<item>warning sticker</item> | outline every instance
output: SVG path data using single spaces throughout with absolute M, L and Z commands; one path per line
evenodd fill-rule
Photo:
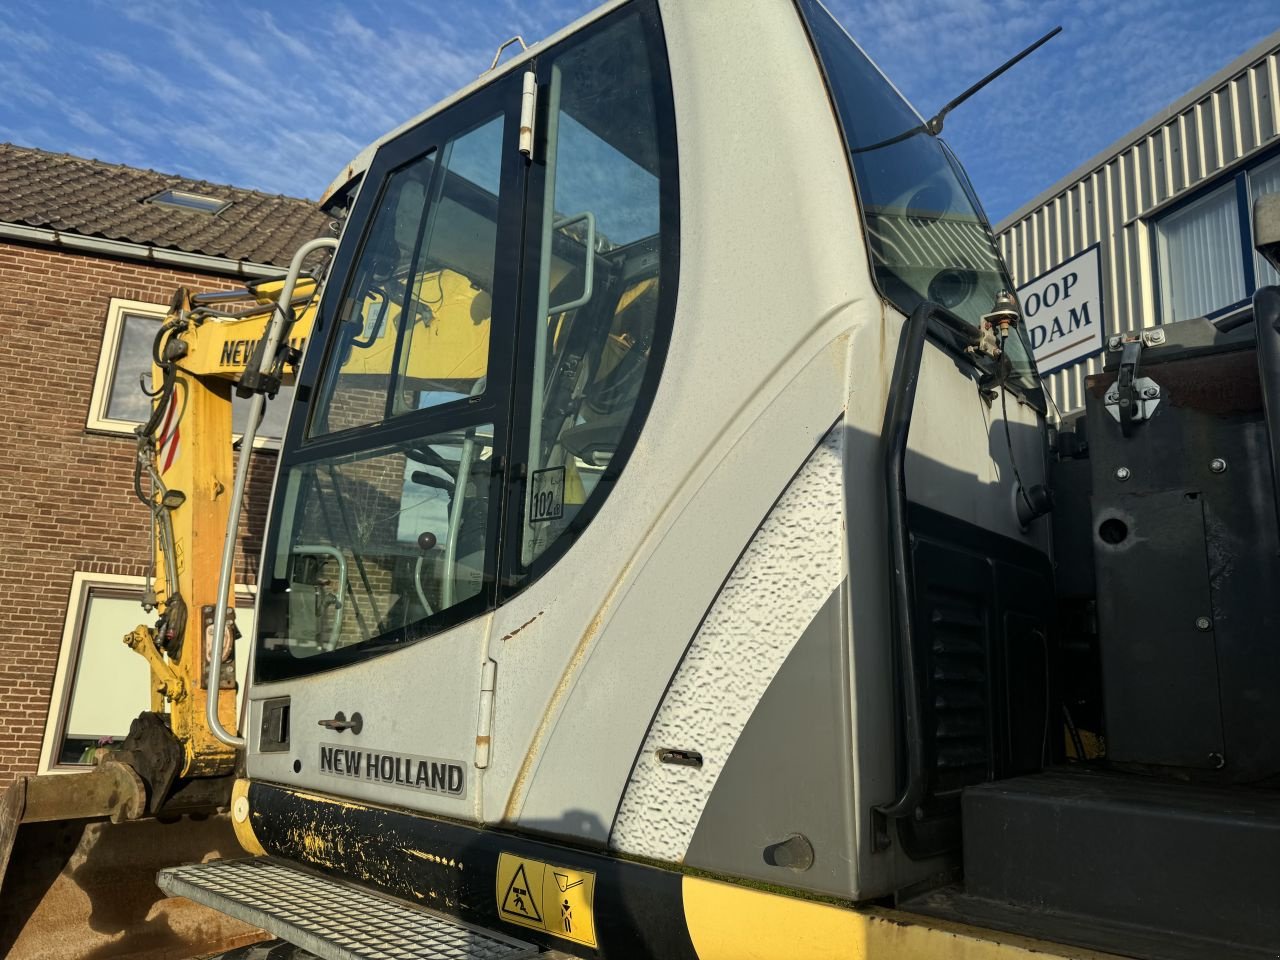
M 538 906 L 538 898 L 534 895 L 527 877 L 526 865 L 522 862 L 518 862 L 517 870 L 506 886 L 506 892 L 500 907 L 502 913 L 514 916 L 542 927 L 543 921 Z
M 592 947 L 596 947 L 593 907 L 595 872 L 573 869 L 501 852 L 497 866 L 496 891 L 499 914 L 502 919 Z
M 556 467 L 533 472 L 531 476 L 530 495 L 529 522 L 544 522 L 562 518 L 564 509 L 565 467 Z

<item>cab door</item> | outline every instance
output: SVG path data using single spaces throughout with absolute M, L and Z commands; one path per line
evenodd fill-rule
M 473 762 L 482 662 L 496 590 L 505 485 L 526 158 L 518 148 L 521 75 L 518 71 L 470 95 L 381 147 L 370 167 L 333 269 L 315 333 L 317 347 L 307 356 L 279 472 L 260 586 L 248 773 L 290 785 L 470 819 L 481 802 Z
M 618 7 L 537 56 L 537 132 L 526 192 L 525 249 L 511 443 L 512 480 L 508 493 L 500 598 L 487 653 L 478 760 L 485 768 L 484 820 L 603 845 L 618 795 L 593 758 L 603 753 L 631 761 L 631 748 L 603 723 L 619 691 L 636 678 L 617 651 L 640 649 L 633 636 L 610 628 L 610 613 L 629 586 L 660 505 L 680 480 L 680 470 L 654 468 L 653 453 L 665 445 L 683 462 L 678 433 L 650 422 L 663 377 L 691 374 L 663 369 L 674 328 L 680 246 L 678 153 L 671 75 L 658 5 L 642 0 Z M 581 728 L 561 716 L 567 695 L 583 683 L 583 667 L 592 657 L 604 681 L 585 684 L 600 707 Z M 670 669 L 653 660 L 653 676 Z M 566 760 L 548 763 L 549 751 Z

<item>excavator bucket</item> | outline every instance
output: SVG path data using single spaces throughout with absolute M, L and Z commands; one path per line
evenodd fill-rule
M 174 960 L 228 950 L 263 940 L 264 932 L 180 897 L 166 897 L 155 884 L 156 871 L 164 867 L 239 854 L 229 816 L 224 812 L 175 812 L 142 819 L 145 795 L 132 768 L 108 761 L 89 773 L 19 778 L 0 799 L 0 955 L 13 960 L 104 960 L 111 957 L 138 960 Z M 187 809 L 199 806 L 189 795 Z

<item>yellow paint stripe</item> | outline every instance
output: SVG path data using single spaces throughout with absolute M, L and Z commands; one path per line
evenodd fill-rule
M 247 779 L 237 779 L 233 785 L 231 815 L 233 828 L 238 841 L 244 850 L 254 856 L 265 856 L 265 851 L 254 832 L 251 821 L 250 801 L 248 796 L 250 783 Z
M 687 876 L 683 880 L 684 911 L 690 937 L 700 960 L 935 960 L 1049 960 L 1054 957 L 1075 960 L 1119 960 L 1104 954 L 877 908 L 859 910 L 779 895 L 741 886 Z

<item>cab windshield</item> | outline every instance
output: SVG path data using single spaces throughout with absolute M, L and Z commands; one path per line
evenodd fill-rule
M 958 163 L 942 141 L 923 130 L 923 120 L 817 0 L 799 0 L 841 123 L 862 208 L 875 278 L 883 296 L 908 315 L 924 299 L 936 301 L 978 329 L 983 315 L 991 312 L 997 292 L 1014 289 L 985 218 Z M 1016 382 L 1029 389 L 1036 386 L 1035 371 L 1022 329 L 1005 345 Z

